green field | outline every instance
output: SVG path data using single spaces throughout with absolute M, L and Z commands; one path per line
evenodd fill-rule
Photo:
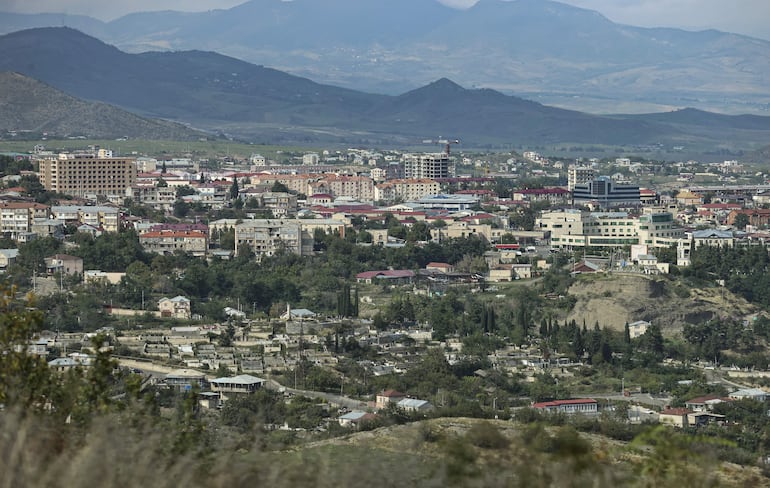
M 87 148 L 93 146 L 111 149 L 121 156 L 147 156 L 154 157 L 171 156 L 205 158 L 247 158 L 255 152 L 271 159 L 281 160 L 294 153 L 301 154 L 316 150 L 311 148 L 252 144 L 248 144 L 224 140 L 194 141 L 190 142 L 182 141 L 128 139 L 130 140 L 84 140 L 0 141 L 0 153 L 30 153 L 36 144 L 43 144 L 48 150 L 59 151 L 68 151 Z

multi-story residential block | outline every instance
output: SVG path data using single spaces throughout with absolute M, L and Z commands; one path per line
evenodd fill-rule
M 99 228 L 107 232 L 115 232 L 119 231 L 120 215 L 119 209 L 115 207 L 105 206 L 94 206 L 88 205 L 82 206 L 66 205 L 64 206 L 55 206 L 51 207 L 51 213 L 53 217 L 66 223 L 75 224 L 84 224 Z
M 49 206 L 37 203 L 19 202 L 0 202 L 0 231 L 3 235 L 15 240 L 22 239 L 33 232 L 32 228 L 33 224 L 36 219 L 47 219 L 49 216 Z
M 371 169 L 370 174 L 371 179 L 377 182 L 380 182 L 385 180 L 387 175 L 387 173 L 386 169 L 378 167 L 376 167 Z
M 583 184 L 595 179 L 596 173 L 594 169 L 590 167 L 574 166 L 569 168 L 568 169 L 568 190 L 573 191 L 578 184 Z
M 595 203 L 602 208 L 640 206 L 640 189 L 638 185 L 617 184 L 610 177 L 602 176 L 584 183 L 576 184 L 573 193 L 573 202 L 576 204 L 590 204 Z
M 61 155 L 55 159 L 40 159 L 39 164 L 40 181 L 47 190 L 69 195 L 81 196 L 102 195 L 124 195 L 136 183 L 137 171 L 134 159 L 130 158 L 100 158 L 93 155 Z
M 282 218 L 296 215 L 298 207 L 297 200 L 297 196 L 286 192 L 262 192 L 258 193 L 246 193 L 243 197 L 248 199 L 255 198 L 259 208 L 269 209 L 275 218 Z
M 254 219 L 242 223 L 235 226 L 235 253 L 240 256 L 249 253 L 254 255 L 259 259 L 265 256 L 272 256 L 277 253 L 283 251 L 300 255 L 306 255 L 312 253 L 312 236 L 304 239 L 300 222 L 296 220 L 268 219 Z
M 311 182 L 315 181 L 322 176 L 315 174 L 271 174 L 261 175 L 251 177 L 251 185 L 273 185 L 279 183 L 285 186 L 291 192 L 296 194 L 311 195 L 312 191 L 309 186 Z
M 178 231 L 180 230 L 160 230 L 147 232 L 140 234 L 139 239 L 140 243 L 146 251 L 161 254 L 172 254 L 177 251 L 189 253 L 195 256 L 205 256 L 208 249 L 208 233 L 198 230 Z
M 450 159 L 448 155 L 444 153 L 431 153 L 416 155 L 410 154 L 404 156 L 404 174 L 405 178 L 424 178 L 433 179 L 450 177 L 449 164 Z
M 590 247 L 621 247 L 629 245 L 643 244 L 655 248 L 670 247 L 684 236 L 684 230 L 676 224 L 671 213 L 665 212 L 646 214 L 636 218 L 625 212 L 582 212 L 578 210 L 543 212 L 536 222 L 540 229 L 550 232 L 552 248 Z
M 374 200 L 374 182 L 370 177 L 363 176 L 328 175 L 308 185 L 312 194 L 330 194 L 336 197 L 350 197 L 363 202 L 370 202 Z
M 160 186 L 155 185 L 151 186 L 133 186 L 130 191 L 130 196 L 135 202 L 151 206 L 156 208 L 171 209 L 176 201 L 176 188 L 171 186 Z
M 434 180 L 425 178 L 419 179 L 407 178 L 409 179 L 390 180 L 386 182 L 375 186 L 374 195 L 374 200 L 380 201 L 391 202 L 398 200 L 405 201 L 415 201 L 427 196 L 435 195 L 439 195 L 441 190 L 439 183 Z
M 307 255 L 312 254 L 314 233 L 318 230 L 326 232 L 334 232 L 344 237 L 345 224 L 339 220 L 325 219 L 300 219 L 296 220 L 278 219 L 254 219 L 235 225 L 235 247 L 236 254 L 250 253 L 260 259 L 265 256 L 272 256 L 277 253 L 283 251 L 301 255 Z

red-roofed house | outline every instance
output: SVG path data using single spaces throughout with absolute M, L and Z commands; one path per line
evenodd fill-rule
M 397 403 L 407 397 L 402 393 L 392 389 L 388 389 L 381 392 L 376 395 L 376 400 L 375 405 L 377 409 L 387 408 L 388 405 L 392 403 Z
M 557 413 L 576 414 L 593 415 L 598 413 L 598 402 L 593 399 L 570 399 L 566 400 L 562 400 L 534 403 L 532 408 L 544 411 L 550 413 Z
M 721 397 L 718 395 L 712 394 L 691 399 L 685 402 L 685 407 L 694 411 L 697 412 L 711 411 L 716 404 L 724 402 L 730 402 L 734 400 L 728 397 Z
M 413 271 L 409 270 L 382 270 L 380 271 L 369 271 L 357 274 L 356 277 L 357 282 L 370 284 L 382 280 L 390 284 L 407 284 L 411 283 L 415 275 Z

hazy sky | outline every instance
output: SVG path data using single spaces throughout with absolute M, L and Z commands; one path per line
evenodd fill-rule
M 561 0 L 566 3 L 598 11 L 613 21 L 625 24 L 643 26 L 678 27 L 691 30 L 711 28 L 755 36 L 770 40 L 770 1 L 766 0 Z M 28 13 L 43 12 L 85 14 L 105 20 L 110 20 L 130 12 L 156 10 L 201 11 L 220 8 L 229 8 L 246 0 L 0 0 L 0 11 L 23 12 Z M 439 0 L 446 4 L 459 7 L 466 7 L 474 4 L 477 0 Z

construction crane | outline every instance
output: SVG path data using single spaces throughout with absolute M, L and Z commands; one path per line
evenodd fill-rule
M 422 143 L 425 144 L 433 144 L 444 145 L 444 154 L 449 157 L 451 149 L 451 144 L 458 144 L 461 142 L 458 140 L 452 140 L 440 138 L 435 140 L 431 139 L 423 140 Z

